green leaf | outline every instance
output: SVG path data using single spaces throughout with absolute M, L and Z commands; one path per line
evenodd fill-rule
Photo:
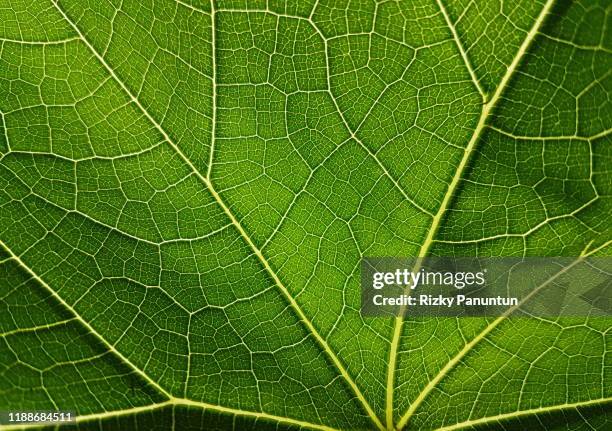
M 136 430 L 397 429 L 606 429 L 612 426 L 612 333 L 609 319 L 466 319 L 364 318 L 360 316 L 359 260 L 364 256 L 478 255 L 487 256 L 610 255 L 612 199 L 612 5 L 609 1 L 371 0 L 219 0 L 211 4 L 198 0 L 11 0 L 0 7 L 0 411 L 73 411 L 81 429 Z

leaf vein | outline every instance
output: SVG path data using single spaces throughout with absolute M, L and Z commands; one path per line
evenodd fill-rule
M 467 53 L 464 48 L 459 36 L 456 30 L 455 25 L 452 21 L 442 1 L 443 0 L 436 0 L 439 8 L 451 33 L 467 69 L 473 83 L 480 94 L 483 100 L 486 101 L 487 95 L 480 83 L 478 77 L 477 77 Z

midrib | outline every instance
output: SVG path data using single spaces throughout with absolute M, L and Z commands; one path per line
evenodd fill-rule
M 57 0 L 51 1 L 65 20 L 75 31 L 81 40 L 134 103 L 174 150 L 183 161 L 206 187 L 217 203 L 223 210 L 234 226 L 259 260 L 262 265 L 271 277 L 296 314 L 338 370 L 356 396 L 375 426 L 384 431 L 384 427 L 367 400 L 340 360 L 308 318 L 271 266 L 260 250 L 254 243 L 213 186 L 211 181 L 199 171 L 182 151 L 173 141 L 165 130 L 140 102 L 128 87 L 117 75 L 104 58 L 91 44 L 79 28 L 70 18 L 59 5 Z M 214 20 L 214 10 L 210 13 Z M 211 151 L 215 148 L 211 144 Z M 217 108 L 213 106 L 213 112 Z
M 482 134 L 486 127 L 488 119 L 520 64 L 525 54 L 538 33 L 555 0 L 547 0 L 526 37 L 520 47 L 490 100 L 484 104 L 476 127 L 465 149 L 461 160 L 445 194 L 438 210 L 434 217 L 425 239 L 420 249 L 418 257 L 424 257 L 428 255 L 443 218 L 455 194 L 456 189 L 475 150 Z M 389 364 L 387 376 L 386 402 L 386 422 L 388 431 L 394 429 L 393 415 L 395 374 L 397 363 L 397 355 L 403 324 L 402 309 L 400 315 L 396 317 L 389 356 Z M 403 416 L 398 425 L 400 429 L 407 423 L 411 416 L 435 386 L 427 386 L 417 397 Z M 444 374 L 436 376 L 434 380 L 438 381 L 450 370 L 443 368 Z M 468 62 L 465 67 L 471 68 Z

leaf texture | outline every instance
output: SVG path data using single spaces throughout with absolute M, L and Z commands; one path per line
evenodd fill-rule
M 219 0 L 212 3 L 198 0 L 5 0 L 0 3 L 0 371 L 0 411 L 74 411 L 79 424 L 64 424 L 59 429 L 144 430 L 294 430 L 428 430 L 491 429 L 602 430 L 612 427 L 612 336 L 610 319 L 537 319 L 365 318 L 360 315 L 359 263 L 363 256 L 567 256 L 610 255 L 612 202 L 612 4 L 606 0 L 383 0 Z

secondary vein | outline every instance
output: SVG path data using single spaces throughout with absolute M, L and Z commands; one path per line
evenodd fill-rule
M 487 95 L 483 89 L 473 68 L 466 51 L 464 49 L 455 27 L 450 18 L 444 5 L 441 0 L 436 0 L 439 7 L 443 15 L 447 25 L 451 32 L 467 69 L 474 84 L 476 88 L 482 97 L 483 101 L 486 101 Z

